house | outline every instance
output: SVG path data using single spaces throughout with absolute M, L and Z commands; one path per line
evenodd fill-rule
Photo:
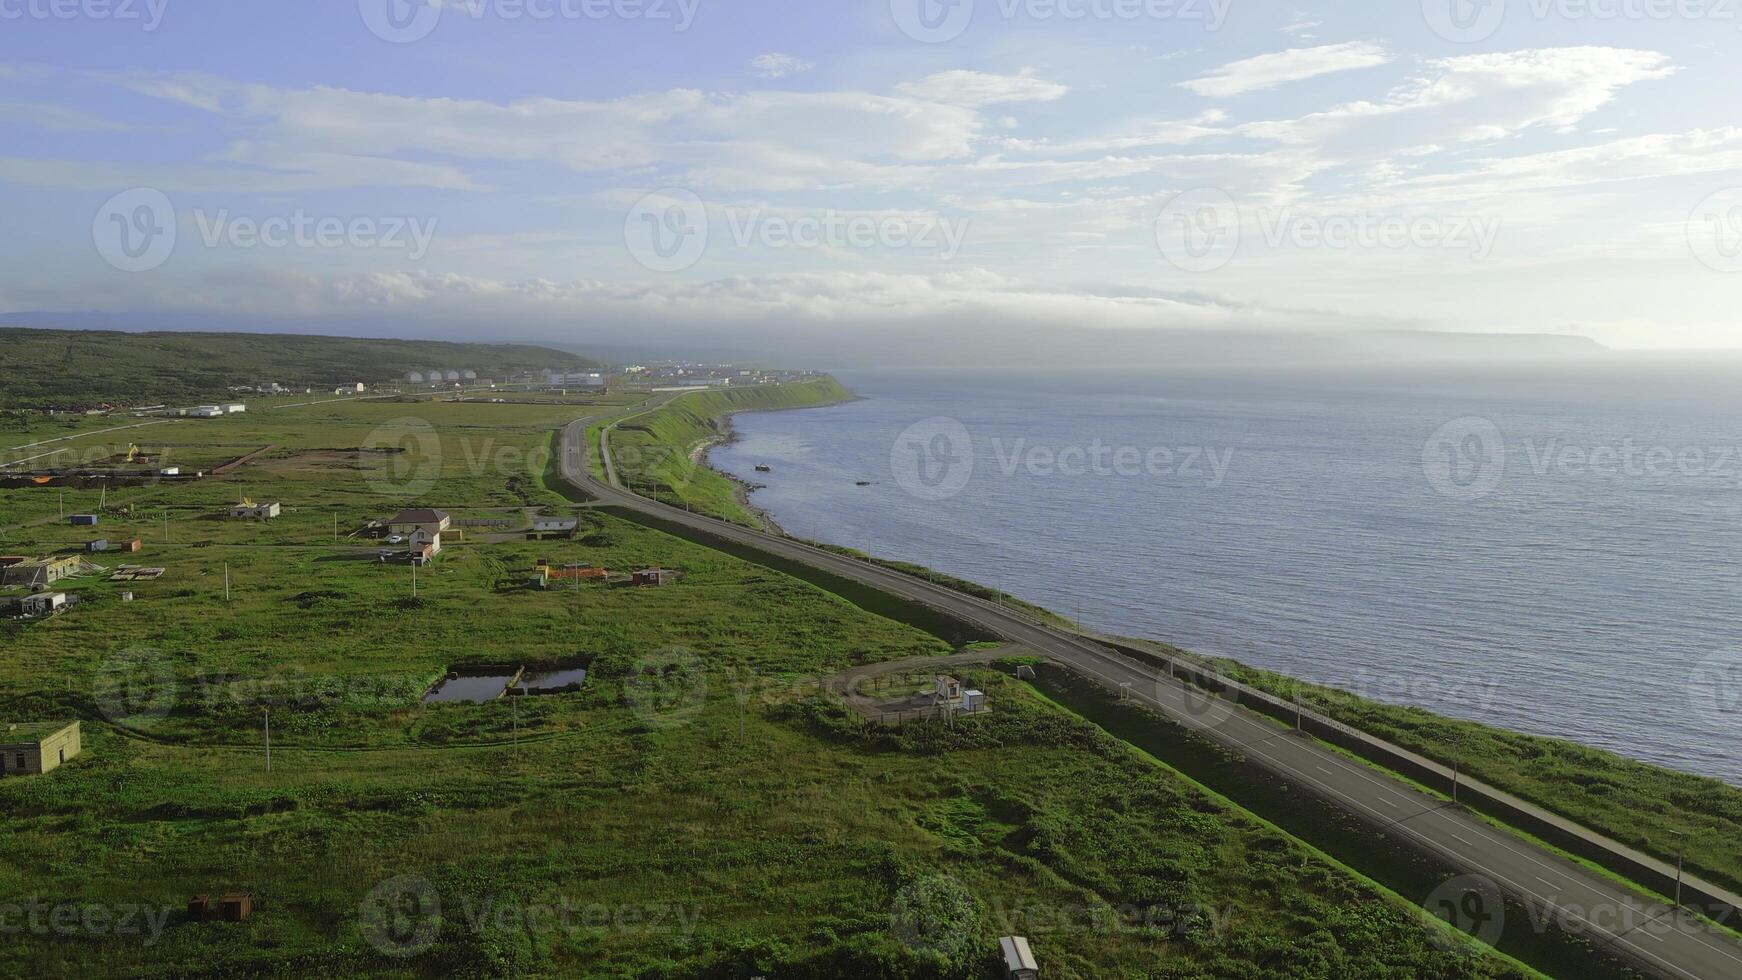
M 0 725 L 0 776 L 42 774 L 53 770 L 80 754 L 80 722 L 73 721 Z
M 390 534 L 409 535 L 415 531 L 432 525 L 437 532 L 448 530 L 452 522 L 449 515 L 443 511 L 427 508 L 404 510 L 387 521 L 387 527 Z
M 230 509 L 229 516 L 234 519 L 266 520 L 279 517 L 282 511 L 281 505 L 277 503 L 271 503 L 257 504 L 245 498 L 242 503 Z
M 1000 937 L 1000 950 L 1005 976 L 1011 980 L 1039 980 L 1040 974 L 1038 964 L 1031 951 L 1026 938 L 1017 936 Z
M 188 414 L 197 418 L 214 418 L 223 416 L 225 413 L 222 406 L 214 405 L 209 405 L 205 406 L 198 406 L 188 410 Z
M 637 571 L 632 574 L 632 584 L 637 587 L 653 587 L 662 586 L 676 579 L 676 571 L 654 568 Z
M 414 556 L 421 554 L 427 559 L 432 558 L 442 550 L 441 529 L 432 523 L 414 528 L 407 537 L 408 549 Z

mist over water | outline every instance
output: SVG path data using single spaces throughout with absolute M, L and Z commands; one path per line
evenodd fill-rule
M 1212 374 L 847 372 L 840 377 L 865 400 L 830 408 L 737 416 L 738 441 L 713 451 L 714 465 L 765 487 L 753 499 L 793 534 L 910 560 L 1000 588 L 1106 631 L 1153 638 L 1395 702 L 1600 747 L 1647 761 L 1742 783 L 1742 738 L 1734 692 L 1713 684 L 1737 663 L 1742 537 L 1742 371 L 1733 366 L 1618 361 L 1559 368 L 1474 368 L 1376 372 L 1300 370 Z M 952 458 L 952 432 L 972 446 Z

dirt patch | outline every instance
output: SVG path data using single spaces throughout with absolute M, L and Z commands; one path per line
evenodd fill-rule
M 318 470 L 360 470 L 364 468 L 363 459 L 365 455 L 377 455 L 355 450 L 320 449 L 297 452 L 286 456 L 280 456 L 256 461 L 254 465 L 258 469 L 268 473 L 304 472 Z

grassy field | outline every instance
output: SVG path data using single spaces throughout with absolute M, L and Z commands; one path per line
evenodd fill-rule
M 542 347 L 267 334 L 84 331 L 0 328 L 0 408 L 68 408 L 107 402 L 125 404 L 184 403 L 223 396 L 229 386 L 273 382 L 330 391 L 334 386 L 359 381 L 371 384 L 401 378 L 411 371 L 474 369 L 480 378 L 499 378 L 513 372 L 555 368 L 574 370 L 597 365 L 578 355 Z
M 280 445 L 271 458 L 216 480 L 111 494 L 101 535 L 143 535 L 148 550 L 127 560 L 167 567 L 164 578 L 123 586 L 93 578 L 65 583 L 83 601 L 52 621 L 0 625 L 2 722 L 83 718 L 85 753 L 49 776 L 0 780 L 8 859 L 0 864 L 0 907 L 49 909 L 0 942 L 0 975 L 264 976 L 269 975 L 715 977 L 992 977 L 994 937 L 1014 930 L 1032 937 L 1048 977 L 1519 977 L 1529 972 L 1453 937 L 1416 910 L 991 669 L 965 675 L 993 697 L 994 713 L 959 725 L 867 730 L 817 691 L 816 676 L 857 664 L 949 650 L 940 639 L 775 571 L 571 503 L 543 486 L 553 429 L 597 407 L 354 402 L 222 420 L 222 438 Z M 458 518 L 576 513 L 585 523 L 578 541 L 534 543 L 509 532 L 466 531 L 413 585 L 407 566 L 379 564 L 349 530 L 414 503 L 445 508 Z M 583 662 L 592 674 L 578 693 L 473 704 L 422 704 L 423 688 L 457 665 Z M 0 490 L 8 551 L 71 550 L 94 534 L 56 521 L 45 490 Z M 664 589 L 526 587 L 538 557 L 625 569 L 657 563 L 682 574 Z M 256 914 L 246 923 L 190 922 L 180 909 L 191 892 L 252 892 Z M 285 517 L 262 525 L 218 516 L 240 496 L 283 502 Z M 262 727 L 269 709 L 274 741 L 268 773 Z

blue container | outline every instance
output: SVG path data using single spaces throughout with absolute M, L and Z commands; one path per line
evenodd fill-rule
M 70 523 L 74 525 L 85 526 L 95 526 L 99 523 L 97 515 L 74 515 L 69 518 Z

